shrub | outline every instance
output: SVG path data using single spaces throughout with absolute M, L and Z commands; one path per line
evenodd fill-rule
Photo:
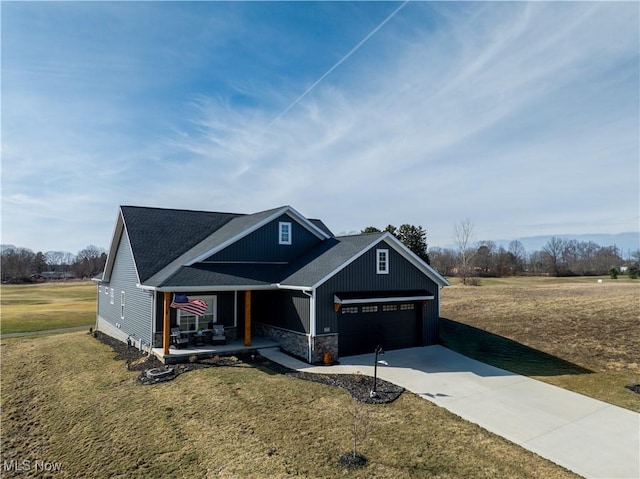
M 618 270 L 614 267 L 613 267 L 609 269 L 609 274 L 611 279 L 617 279 L 618 277 Z

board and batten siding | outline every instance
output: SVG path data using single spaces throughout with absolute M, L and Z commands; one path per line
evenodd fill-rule
M 252 320 L 280 328 L 301 333 L 309 333 L 310 329 L 310 298 L 303 293 L 298 291 L 281 290 L 283 291 L 254 291 L 252 294 Z
M 136 342 L 141 339 L 147 345 L 152 344 L 152 321 L 154 297 L 152 292 L 142 290 L 136 287 L 138 281 L 129 241 L 127 235 L 123 233 L 119 243 L 114 264 L 109 283 L 101 283 L 102 291 L 98 309 L 100 317 L 108 322 Z M 123 290 L 125 294 L 124 318 L 121 317 L 121 294 Z M 113 304 L 111 304 L 111 288 L 114 292 Z M 104 289 L 109 288 L 109 295 L 105 294 Z
M 208 262 L 234 262 L 238 261 L 263 263 L 268 262 L 288 262 L 296 258 L 320 243 L 320 239 L 291 217 L 285 214 L 261 227 L 257 230 L 242 238 L 203 261 Z M 291 244 L 279 244 L 279 226 L 281 222 L 291 223 Z
M 323 332 L 338 333 L 338 327 L 337 323 L 339 315 L 334 312 L 334 293 L 339 292 L 384 291 L 394 291 L 426 289 L 436 297 L 429 301 L 423 311 L 423 343 L 428 344 L 434 344 L 433 336 L 436 335 L 435 343 L 437 341 L 439 286 L 383 240 L 371 248 L 364 254 L 317 288 L 316 293 L 316 333 Z M 376 249 L 389 249 L 389 274 L 377 274 L 377 260 Z

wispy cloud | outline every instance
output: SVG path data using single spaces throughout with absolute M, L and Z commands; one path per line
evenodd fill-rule
M 43 217 L 57 218 L 51 225 L 60 237 L 93 224 L 79 248 L 110 235 L 117 203 L 249 212 L 288 203 L 308 215 L 324 218 L 335 232 L 353 231 L 368 225 L 409 222 L 426 226 L 431 244 L 450 242 L 454 222 L 471 216 L 481 237 L 498 239 L 538 234 L 637 229 L 639 98 L 638 4 L 632 3 L 500 3 L 420 2 L 396 5 L 347 3 L 289 4 L 212 4 L 141 4 L 68 8 L 79 20 L 107 15 L 118 28 L 106 31 L 75 27 L 74 35 L 53 32 L 44 15 L 42 20 L 56 53 L 51 61 L 40 61 L 35 47 L 48 41 L 42 37 L 7 59 L 3 40 L 3 231 L 24 242 Z M 143 12 L 150 19 L 137 41 L 135 21 Z M 318 39 L 312 35 L 327 28 L 336 29 Z M 80 39 L 89 35 L 89 47 L 81 47 Z

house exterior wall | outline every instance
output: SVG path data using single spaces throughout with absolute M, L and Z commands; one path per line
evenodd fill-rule
M 137 278 L 129 241 L 125 233 L 121 237 L 109 283 L 102 283 L 99 287 L 103 291 L 99 294 L 98 307 L 98 329 L 105 329 L 105 333 L 112 335 L 117 335 L 119 339 L 131 337 L 134 342 L 142 340 L 144 344 L 148 346 L 152 343 L 152 320 L 154 297 L 152 292 L 142 290 L 136 287 Z M 122 291 L 125 295 L 124 302 L 124 317 L 121 316 L 121 307 Z M 113 303 L 111 305 L 111 288 L 114 292 Z M 103 328 L 99 328 L 101 323 L 107 322 Z M 105 294 L 105 288 L 108 288 L 109 294 Z
M 435 299 L 428 302 L 423 312 L 423 344 L 433 344 L 437 342 L 439 286 L 422 272 L 408 261 L 383 240 L 371 248 L 364 254 L 317 288 L 316 293 L 316 330 L 318 334 L 338 333 L 338 316 L 334 309 L 334 293 L 341 292 L 404 290 L 426 289 L 435 295 Z M 376 249 L 389 249 L 389 274 L 376 274 L 377 263 Z
M 241 261 L 262 263 L 267 262 L 288 262 L 296 258 L 321 242 L 320 239 L 288 215 L 285 214 L 263 226 L 254 232 L 228 246 L 228 247 L 204 260 L 204 261 L 229 262 Z M 279 244 L 279 222 L 286 222 L 291 223 L 291 245 L 286 245 Z
M 300 291 L 279 290 L 281 291 L 254 291 L 252 294 L 252 319 L 258 322 L 295 332 L 308 334 L 310 331 L 310 298 Z

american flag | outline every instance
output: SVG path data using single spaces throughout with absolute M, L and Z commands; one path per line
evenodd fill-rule
M 170 306 L 174 308 L 182 310 L 198 316 L 202 316 L 206 311 L 208 304 L 204 301 L 199 299 L 195 299 L 191 300 L 184 294 L 174 294 L 173 300 Z

